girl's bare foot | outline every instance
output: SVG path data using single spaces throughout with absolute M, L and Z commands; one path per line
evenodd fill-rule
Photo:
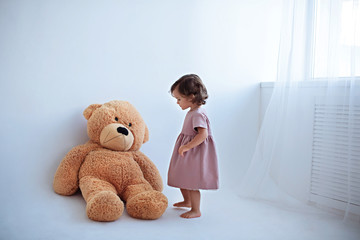
M 182 218 L 196 218 L 201 216 L 201 212 L 199 211 L 197 211 L 191 210 L 187 212 L 180 215 Z
M 184 202 L 179 202 L 172 205 L 175 207 L 184 207 L 191 208 L 191 203 L 189 202 L 182 201 Z

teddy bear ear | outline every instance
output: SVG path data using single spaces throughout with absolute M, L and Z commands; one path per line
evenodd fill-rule
M 143 143 L 146 143 L 149 139 L 149 131 L 147 126 L 145 124 L 145 133 Z
M 98 108 L 102 106 L 102 104 L 92 104 L 86 108 L 83 113 L 84 116 L 86 120 L 90 120 L 89 119 L 94 111 Z

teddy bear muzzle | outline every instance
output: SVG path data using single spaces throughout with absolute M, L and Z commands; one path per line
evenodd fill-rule
M 112 150 L 119 151 L 126 151 L 130 149 L 134 142 L 134 137 L 131 131 L 123 125 L 117 123 L 113 123 L 108 125 L 101 131 L 100 138 L 100 143 L 102 146 Z

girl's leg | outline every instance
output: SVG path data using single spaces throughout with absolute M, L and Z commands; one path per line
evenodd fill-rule
M 184 201 L 173 204 L 174 207 L 187 207 L 191 208 L 191 199 L 189 190 L 185 189 L 180 189 L 181 192 L 184 199 Z
M 184 218 L 194 218 L 199 217 L 201 216 L 200 207 L 200 200 L 201 196 L 200 195 L 200 191 L 198 190 L 189 190 L 188 189 L 191 200 L 191 210 L 181 215 L 180 216 Z

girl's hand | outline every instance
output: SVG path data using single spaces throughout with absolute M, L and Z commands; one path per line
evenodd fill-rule
M 181 156 L 183 157 L 185 152 L 186 152 L 191 149 L 189 148 L 185 145 L 182 145 L 179 149 L 178 151 Z
M 206 128 L 204 128 L 198 127 L 197 130 L 198 130 L 198 134 L 188 143 L 185 145 L 181 145 L 183 146 L 179 147 L 178 151 L 181 156 L 184 156 L 184 153 L 197 146 L 201 144 L 208 136 L 208 132 Z

